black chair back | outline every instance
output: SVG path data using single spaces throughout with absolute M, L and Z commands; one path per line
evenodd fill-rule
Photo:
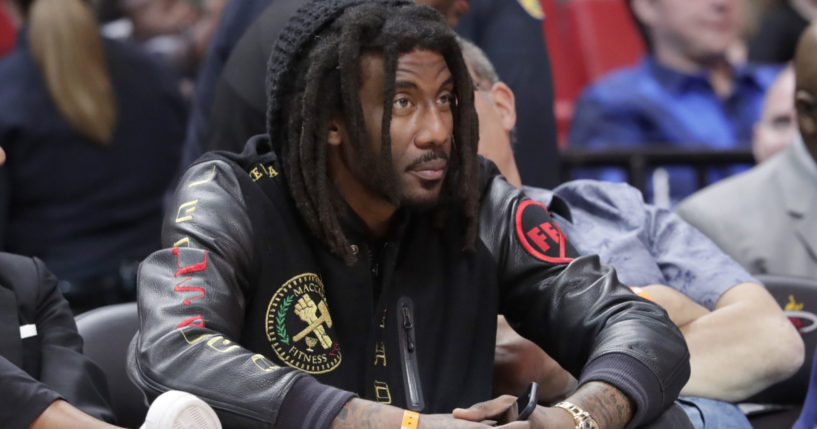
M 78 330 L 84 341 L 84 353 L 102 369 L 106 375 L 114 413 L 120 426 L 129 427 L 141 427 L 147 411 L 144 395 L 129 379 L 126 372 L 126 354 L 128 346 L 139 326 L 139 320 L 136 302 L 104 306 L 81 314 L 75 318 Z
M 762 282 L 784 311 L 787 316 L 798 329 L 805 344 L 805 358 L 804 363 L 798 371 L 790 378 L 771 386 L 743 402 L 785 404 L 802 405 L 808 389 L 811 368 L 817 343 L 817 279 L 790 276 L 770 275 L 757 275 L 757 279 Z

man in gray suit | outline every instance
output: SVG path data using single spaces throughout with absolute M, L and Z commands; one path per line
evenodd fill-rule
M 800 38 L 794 62 L 796 77 L 795 103 L 800 134 L 790 146 L 768 161 L 745 173 L 726 180 L 700 191 L 683 201 L 677 208 L 678 214 L 707 235 L 728 254 L 753 274 L 763 273 L 817 277 L 817 25 L 811 25 Z

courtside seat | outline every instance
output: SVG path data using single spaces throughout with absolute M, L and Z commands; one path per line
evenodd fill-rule
M 131 302 L 100 307 L 81 314 L 76 317 L 77 328 L 84 341 L 84 353 L 101 368 L 106 375 L 114 413 L 120 426 L 129 427 L 140 427 L 148 410 L 143 394 L 129 379 L 126 372 L 126 354 L 128 346 L 139 326 L 139 320 L 136 302 Z
M 784 311 L 788 318 L 797 328 L 803 339 L 806 353 L 803 366 L 790 378 L 769 387 L 744 401 L 745 403 L 762 404 L 771 404 L 770 408 L 755 408 L 754 412 L 747 413 L 754 428 L 759 429 L 768 429 L 789 428 L 798 417 L 807 393 L 810 377 L 810 373 L 817 343 L 817 279 L 801 277 L 774 275 L 757 275 L 757 279 L 762 282 Z

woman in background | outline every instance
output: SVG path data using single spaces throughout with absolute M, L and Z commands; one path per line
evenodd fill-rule
M 0 145 L 6 150 L 7 162 L 0 170 L 0 250 L 42 258 L 61 280 L 60 288 L 76 312 L 103 305 L 132 299 L 136 264 L 159 245 L 163 193 L 173 178 L 183 138 L 186 112 L 173 75 L 137 48 L 101 38 L 91 6 L 82 0 L 13 0 L 25 20 L 15 51 L 0 61 Z

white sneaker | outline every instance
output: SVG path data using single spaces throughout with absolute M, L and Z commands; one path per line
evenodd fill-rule
M 194 395 L 180 391 L 169 391 L 160 395 L 151 405 L 147 413 L 144 424 L 139 429 L 221 429 L 221 424 L 216 414 L 209 405 Z

